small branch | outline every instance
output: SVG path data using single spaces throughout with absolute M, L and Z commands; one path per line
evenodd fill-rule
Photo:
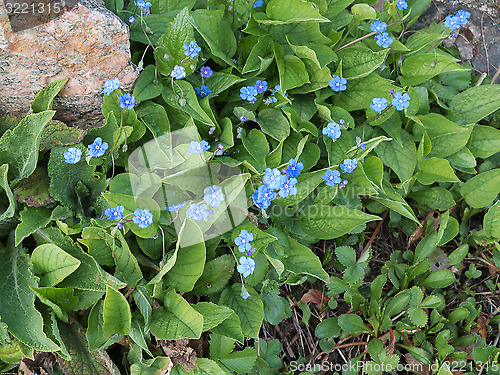
M 382 216 L 382 220 L 380 220 L 377 226 L 370 239 L 364 248 L 360 255 L 361 256 L 365 253 L 372 244 L 374 242 L 375 238 L 380 230 L 383 222 L 385 219 L 388 213 L 387 209 L 383 214 Z

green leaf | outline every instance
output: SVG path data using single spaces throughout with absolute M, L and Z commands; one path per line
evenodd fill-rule
M 355 17 L 358 21 L 370 19 L 375 19 L 377 18 L 377 14 L 374 8 L 371 6 L 367 4 L 356 4 L 351 7 L 351 12 Z
M 320 259 L 307 247 L 290 238 L 289 241 L 289 247 L 285 250 L 287 254 L 286 263 L 286 268 L 291 271 L 298 274 L 308 274 L 326 282 L 329 280 L 329 277 L 322 267 Z
M 42 207 L 55 202 L 49 194 L 49 184 L 50 180 L 45 169 L 38 166 L 33 173 L 28 177 L 20 181 L 19 185 L 14 189 L 13 193 L 16 200 L 22 203 L 26 203 L 27 206 L 34 207 Z
M 205 80 L 205 84 L 211 88 L 212 92 L 209 97 L 217 95 L 226 90 L 234 85 L 246 80 L 235 75 L 222 72 L 214 72 L 211 78 Z
M 398 88 L 390 84 L 389 81 L 381 77 L 377 73 L 373 73 L 358 79 L 353 79 L 348 81 L 348 89 L 342 92 L 338 105 L 349 111 L 362 110 L 369 108 L 370 104 L 372 104 L 372 99 L 378 97 L 386 97 L 388 92 L 392 89 L 397 90 Z
M 411 178 L 417 162 L 417 154 L 415 144 L 409 134 L 405 130 L 401 130 L 400 136 L 400 140 L 393 140 L 389 142 L 382 142 L 379 146 L 374 149 L 383 164 L 391 168 L 399 178 L 401 182 L 403 182 Z
M 273 325 L 278 325 L 286 316 L 287 307 L 289 311 L 288 302 L 284 298 L 279 295 L 279 289 L 273 289 L 270 291 L 263 291 L 260 296 L 263 302 L 264 306 L 264 317 L 265 321 Z
M 455 280 L 455 276 L 450 270 L 446 269 L 441 269 L 431 273 L 428 277 L 419 283 L 418 285 L 433 288 L 444 288 L 452 284 Z
M 474 124 L 500 108 L 500 86 L 496 85 L 480 85 L 482 86 L 472 87 L 454 96 L 450 105 L 451 118 L 450 119 L 460 125 L 465 125 Z
M 342 330 L 346 333 L 350 335 L 355 336 L 365 333 L 370 333 L 371 331 L 367 325 L 363 321 L 361 317 L 355 314 L 343 314 L 338 317 L 338 324 Z
M 250 295 L 246 300 L 241 297 L 241 284 L 234 283 L 230 288 L 224 289 L 220 297 L 219 304 L 225 305 L 233 309 L 240 319 L 242 332 L 245 337 L 258 337 L 261 325 L 262 325 L 264 314 L 263 304 L 257 293 L 249 286 L 246 287 Z
M 337 206 L 319 205 L 317 204 L 306 207 L 299 217 L 301 227 L 304 232 L 319 239 L 330 239 L 339 237 L 351 231 L 357 226 L 373 220 L 381 220 L 376 216 L 364 213 L 358 210 L 348 208 L 344 206 Z
M 242 142 L 244 147 L 255 160 L 260 163 L 265 165 L 266 156 L 269 152 L 269 147 L 266 136 L 258 129 L 251 129 L 248 134 L 242 135 Z
M 391 298 L 386 302 L 384 310 L 384 314 L 389 317 L 392 317 L 401 312 L 405 309 L 410 299 L 410 294 L 407 290 L 399 293 L 395 296 Z
M 468 253 L 469 247 L 467 244 L 462 244 L 464 245 L 461 245 L 457 248 L 450 254 L 448 258 L 450 267 L 451 266 L 456 265 L 462 262 L 462 260 L 466 257 Z
M 425 53 L 408 57 L 403 63 L 401 70 L 403 77 L 401 77 L 401 84 L 405 86 L 414 86 L 430 79 L 436 75 L 444 73 L 458 72 L 470 69 L 464 67 L 452 61 L 454 57 L 431 53 Z
M 166 292 L 164 303 L 165 308 L 159 307 L 154 311 L 150 328 L 151 333 L 158 338 L 166 340 L 174 340 L 184 338 L 191 338 L 196 339 L 200 338 L 203 328 L 203 315 L 199 313 L 181 296 L 171 289 Z
M 4 133 L 0 139 L 0 164 L 9 163 L 9 180 L 13 180 L 14 183 L 30 175 L 34 171 L 37 164 L 42 131 L 46 124 L 51 120 L 56 111 L 46 111 L 40 113 L 28 115 L 21 120 L 13 129 L 9 129 Z
M 203 316 L 203 331 L 207 331 L 217 326 L 225 320 L 234 313 L 229 307 L 225 306 L 220 306 L 210 302 L 200 302 L 195 305 L 191 305 L 195 310 Z
M 420 204 L 426 205 L 433 209 L 441 210 L 445 210 L 450 208 L 456 203 L 451 192 L 442 187 L 438 186 L 438 187 L 427 188 L 414 192 L 409 195 L 410 198 L 416 201 Z
M 143 360 L 143 362 L 135 363 L 131 365 L 130 370 L 130 375 L 161 375 L 164 373 L 165 369 L 170 368 L 171 364 L 170 358 L 160 356 L 153 359 Z
M 10 333 L 25 345 L 40 351 L 56 351 L 60 349 L 57 345 L 46 336 L 43 329 L 43 322 L 42 315 L 34 308 L 35 294 L 29 287 L 38 287 L 38 280 L 32 272 L 30 260 L 24 248 L 20 246 L 15 247 L 12 235 L 6 247 L 0 250 L 0 257 L 2 261 L 3 272 L 0 273 L 0 294 L 2 297 L 0 300 L 0 320 L 8 326 Z
M 461 188 L 460 192 L 470 206 L 474 208 L 483 208 L 493 202 L 500 190 L 500 168 L 481 173 L 467 181 Z
M 485 126 L 476 124 L 473 129 L 470 140 L 469 149 L 474 155 L 475 157 L 482 158 L 487 158 L 499 152 L 500 152 L 500 130 L 494 128 L 490 126 Z
M 135 288 L 137 284 L 143 277 L 140 267 L 136 258 L 130 250 L 126 240 L 119 231 L 116 236 L 117 236 L 112 243 L 112 254 L 116 267 L 116 272 L 115 276 L 127 283 L 130 288 Z
M 497 202 L 491 207 L 485 215 L 483 221 L 483 225 L 485 234 L 489 237 L 500 239 L 500 202 Z
M 148 290 L 143 284 L 139 284 L 136 289 L 132 292 L 132 296 L 134 300 L 136 305 L 141 313 L 144 319 L 145 327 L 149 327 L 150 320 L 152 315 L 152 309 L 153 299 L 150 292 Z
M 43 287 L 29 287 L 35 292 L 37 296 L 43 303 L 52 308 L 52 309 L 58 318 L 68 323 L 68 316 L 66 311 L 70 311 L 75 307 L 78 302 L 78 298 L 74 294 L 74 288 L 65 288 Z
M 261 128 L 263 132 L 269 135 L 275 139 L 281 141 L 288 137 L 290 133 L 290 125 L 288 121 L 281 111 L 276 109 L 269 109 L 260 110 L 257 121 Z
M 376 201 L 408 218 L 419 224 L 419 222 L 414 213 L 410 205 L 396 192 L 392 186 L 388 181 L 384 179 L 382 185 L 383 190 L 378 191 L 378 195 L 371 197 Z
M 335 253 L 337 257 L 339 262 L 346 267 L 352 266 L 356 265 L 356 253 L 354 249 L 348 246 L 340 246 L 335 248 Z
M 341 329 L 338 323 L 338 317 L 331 317 L 322 321 L 316 326 L 315 333 L 316 337 L 323 339 L 337 337 L 340 333 Z M 352 318 L 347 318 L 350 319 Z
M 356 79 L 364 77 L 371 73 L 383 64 L 390 49 L 386 49 L 376 52 L 374 52 L 369 48 L 362 46 L 353 46 L 344 49 L 338 52 L 338 56 L 342 61 L 342 77 L 349 79 Z M 366 5 L 366 6 L 374 11 L 372 7 Z M 351 82 L 348 82 L 348 87 Z
M 125 298 L 120 292 L 108 286 L 103 306 L 103 322 L 102 331 L 110 335 L 117 334 L 117 333 L 125 335 L 129 334 L 131 326 L 131 316 L 130 307 L 127 300 Z
M 234 352 L 224 357 L 219 359 L 222 364 L 226 366 L 237 374 L 245 374 L 251 372 L 257 358 L 257 351 L 253 348 L 248 347 L 242 350 Z
M 257 75 L 265 71 L 269 66 L 274 59 L 274 43 L 272 39 L 268 36 L 264 36 L 259 38 L 257 42 L 253 47 L 250 53 L 247 58 L 244 66 L 241 73 L 245 74 L 253 72 L 253 74 Z M 247 115 L 247 119 L 250 119 Z
M 284 92 L 293 88 L 300 87 L 305 84 L 310 82 L 308 73 L 304 62 L 299 58 L 297 56 L 288 54 L 284 56 L 283 47 L 280 45 L 275 43 L 275 56 L 279 74 L 281 91 Z
M 162 14 L 152 14 L 147 17 L 143 17 L 143 24 L 141 27 L 141 22 L 135 22 L 129 25 L 130 35 L 130 40 L 142 43 L 146 45 L 151 42 L 155 46 L 158 42 L 159 38 L 164 35 L 165 31 L 168 27 L 173 19 Z M 153 6 L 151 9 L 152 13 L 156 13 L 154 9 L 157 2 L 153 2 Z M 146 34 L 143 30 L 143 26 L 146 31 Z
M 196 295 L 207 295 L 219 292 L 227 283 L 231 277 L 234 271 L 234 260 L 229 254 L 225 254 L 215 259 L 207 262 L 204 268 L 203 273 L 197 281 L 192 291 L 191 292 Z
M 88 227 L 83 229 L 82 234 L 82 238 L 77 240 L 84 244 L 88 249 L 88 253 L 101 265 L 112 266 L 116 265 L 112 255 L 112 248 L 114 243 L 114 239 L 105 229 L 97 227 Z
M 31 256 L 31 260 L 34 266 L 34 270 L 37 275 L 40 276 L 40 282 L 42 286 L 54 286 L 63 280 L 80 266 L 81 262 L 69 254 L 59 247 L 53 244 L 44 244 L 36 247 Z
M 72 127 L 68 126 L 62 122 L 56 120 L 52 120 L 43 128 L 40 143 L 40 151 L 44 151 L 56 146 L 72 145 L 80 142 L 84 137 L 87 133 L 87 131 L 76 127 Z
M 8 173 L 9 165 L 5 164 L 0 167 L 0 188 L 1 188 L 0 192 L 2 191 L 6 194 L 1 194 L 7 198 L 8 204 L 4 211 L 0 215 L 0 222 L 5 219 L 11 218 L 15 212 L 15 201 L 11 190 L 9 185 L 8 178 Z
M 183 44 L 189 44 L 194 38 L 194 31 L 188 19 L 189 15 L 188 9 L 184 8 L 175 18 L 170 24 L 165 33 L 161 36 L 156 44 L 155 52 L 157 65 L 159 72 L 170 78 L 170 74 L 176 65 L 180 65 L 182 60 L 186 57 L 184 53 Z M 185 64 L 184 67 L 187 75 L 193 73 L 198 57 L 194 57 L 196 58 L 190 62 L 193 64 Z
M 316 7 L 314 7 L 312 3 L 300 0 L 270 0 L 266 8 L 266 13 L 269 20 L 258 20 L 258 22 L 269 24 L 285 24 L 305 22 L 330 22 L 330 20 L 322 16 L 321 15 Z
M 223 10 L 196 9 L 189 18 L 189 21 L 202 37 L 207 44 L 211 52 L 214 56 L 219 58 L 229 65 L 234 66 L 234 64 L 231 60 L 235 53 L 236 53 L 237 45 L 236 39 L 230 25 L 225 19 Z
M 35 98 L 31 104 L 31 110 L 33 113 L 37 113 L 50 110 L 52 109 L 52 101 L 69 79 L 67 78 L 63 79 L 50 82 L 45 88 L 38 92 Z
M 420 172 L 416 175 L 418 181 L 424 185 L 430 185 L 436 182 L 458 182 L 460 181 L 455 174 L 450 164 L 447 160 L 435 157 L 431 157 L 433 158 L 421 160 L 418 165 Z
M 313 62 L 314 62 L 318 69 L 322 69 L 328 64 L 333 61 L 337 61 L 337 56 L 329 46 L 328 48 L 325 44 L 310 42 L 307 46 L 303 45 L 296 45 L 296 43 L 292 42 L 288 35 L 285 35 L 286 38 L 291 49 L 292 49 L 296 56 L 302 59 L 308 59 Z
M 158 80 L 159 77 L 155 74 L 156 68 L 154 65 L 147 65 L 144 69 L 140 74 L 136 81 L 134 86 L 133 95 L 136 101 L 143 101 L 155 98 L 161 94 L 163 90 L 163 85 Z
M 23 239 L 27 237 L 38 229 L 43 228 L 51 221 L 51 211 L 44 207 L 36 208 L 26 207 L 20 212 L 21 219 L 21 223 L 16 227 L 15 234 L 15 246 L 19 245 Z
M 174 287 L 177 291 L 184 292 L 191 291 L 203 272 L 206 259 L 206 250 L 203 237 L 203 233 L 195 222 L 187 218 L 179 232 L 179 237 L 176 248 L 176 258 L 175 263 L 172 268 L 168 271 L 164 278 L 165 284 Z M 195 244 L 185 247 L 180 247 L 187 239 L 188 237 L 190 242 Z
M 85 338 L 85 330 L 75 321 L 68 323 L 63 323 L 59 324 L 59 329 L 61 337 L 64 342 L 71 357 L 67 359 L 57 355 L 57 362 L 65 375 L 100 375 L 104 374 L 111 375 L 117 375 L 121 373 L 104 350 L 96 350 L 89 353 L 89 344 Z
M 421 308 L 417 307 L 411 307 L 408 311 L 408 316 L 412 323 L 418 327 L 423 327 L 426 325 L 427 321 L 427 315 Z

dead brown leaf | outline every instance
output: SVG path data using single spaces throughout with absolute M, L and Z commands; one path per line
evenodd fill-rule
M 158 340 L 158 343 L 162 349 L 165 355 L 171 359 L 173 366 L 175 366 L 179 364 L 183 366 L 186 371 L 190 372 L 194 369 L 199 369 L 195 362 L 197 358 L 196 353 L 194 349 L 188 346 L 189 339 L 181 339 L 173 341 L 162 340 Z

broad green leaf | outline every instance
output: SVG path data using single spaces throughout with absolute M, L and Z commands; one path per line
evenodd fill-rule
M 164 35 L 166 30 L 172 21 L 172 18 L 166 16 L 162 14 L 152 14 L 147 17 L 143 17 L 143 25 L 141 26 L 140 20 L 129 25 L 130 35 L 130 40 L 137 42 L 140 42 L 146 45 L 151 42 L 153 45 L 157 45 L 159 38 Z M 154 9 L 157 2 L 153 1 L 152 13 L 156 13 Z M 148 30 L 147 37 L 144 31 L 143 31 L 143 27 Z
M 14 197 L 9 185 L 8 178 L 8 174 L 9 164 L 3 164 L 0 168 L 0 197 L 7 198 L 8 205 L 0 215 L 0 223 L 5 219 L 11 218 L 15 212 L 15 202 Z
M 14 239 L 12 234 L 6 247 L 0 250 L 0 257 L 2 260 L 3 272 L 0 273 L 0 294 L 2 297 L 0 300 L 0 320 L 7 325 L 10 333 L 26 346 L 42 351 L 56 351 L 60 349 L 56 344 L 45 335 L 43 328 L 43 322 L 42 315 L 35 308 L 35 293 L 29 287 L 38 287 L 38 280 L 32 272 L 30 260 L 22 246 L 14 247 Z
M 456 95 L 452 100 L 450 106 L 451 120 L 461 125 L 465 125 L 474 124 L 500 108 L 500 85 L 481 85 L 476 87 L 472 87 Z
M 71 311 L 75 307 L 78 302 L 78 298 L 74 294 L 74 288 L 65 288 L 43 287 L 29 287 L 35 292 L 37 296 L 43 303 L 52 308 L 52 309 L 58 318 L 68 323 L 68 316 L 66 311 Z
M 101 265 L 114 266 L 115 264 L 112 254 L 112 248 L 114 243 L 114 239 L 105 229 L 97 227 L 88 227 L 83 229 L 81 236 L 82 238 L 78 238 L 78 241 L 84 244 L 88 249 L 88 253 Z
M 248 347 L 242 350 L 234 352 L 224 357 L 219 359 L 221 363 L 233 371 L 237 374 L 246 374 L 251 372 L 257 359 L 257 351 L 253 348 Z
M 19 245 L 23 239 L 27 237 L 38 229 L 43 228 L 51 221 L 51 211 L 44 207 L 35 208 L 29 207 L 25 207 L 23 211 L 22 210 L 20 214 L 21 218 L 21 223 L 16 227 L 15 234 L 15 246 Z
M 338 324 L 343 331 L 350 335 L 355 336 L 365 333 L 370 333 L 371 331 L 367 325 L 363 321 L 361 317 L 355 314 L 343 314 L 338 317 Z
M 292 239 L 288 240 L 290 245 L 286 250 L 287 257 L 285 260 L 286 267 L 288 270 L 298 274 L 306 274 L 311 275 L 325 282 L 329 280 L 329 277 L 322 267 L 320 259 L 314 254 L 310 248 L 299 243 Z M 310 233 L 306 231 L 306 233 Z
M 33 173 L 28 177 L 20 181 L 19 185 L 12 191 L 17 201 L 24 203 L 28 206 L 33 207 L 42 207 L 55 202 L 49 194 L 49 184 L 50 180 L 45 169 L 38 166 Z
M 455 276 L 450 270 L 446 269 L 441 269 L 431 273 L 428 277 L 419 283 L 419 286 L 423 286 L 433 288 L 444 288 L 452 284 L 455 280 Z
M 281 111 L 277 109 L 265 109 L 260 111 L 258 116 L 257 121 L 261 128 L 263 132 L 269 135 L 275 139 L 281 141 L 288 137 L 290 133 L 290 125 L 288 121 Z
M 244 79 L 232 74 L 221 72 L 214 72 L 211 78 L 205 80 L 205 84 L 211 88 L 212 92 L 208 97 L 215 96 L 226 90 L 234 85 L 246 80 Z
M 384 314 L 389 317 L 392 317 L 398 314 L 404 310 L 410 299 L 410 294 L 408 290 L 399 293 L 395 296 L 389 299 L 386 303 L 384 309 Z
M 308 43 L 308 45 L 297 45 L 287 35 L 286 38 L 291 49 L 292 49 L 296 56 L 302 59 L 308 59 L 316 64 L 317 68 L 322 69 L 328 64 L 333 61 L 337 61 L 337 56 L 330 47 L 320 43 Z
M 268 36 L 263 36 L 258 39 L 257 43 L 253 46 L 251 51 L 246 60 L 242 72 L 243 74 L 252 73 L 257 75 L 261 73 L 266 70 L 274 59 L 274 43 L 272 39 Z
M 490 126 L 475 125 L 472 131 L 470 142 L 468 146 L 469 150 L 478 158 L 487 158 L 499 152 L 500 152 L 500 130 L 494 128 Z
M 453 57 L 449 55 L 447 56 L 440 54 L 428 53 L 409 56 L 403 63 L 401 70 L 402 75 L 401 82 L 404 86 L 414 86 L 430 79 L 436 75 L 444 73 L 457 72 L 465 70 L 470 70 L 453 61 Z
M 0 164 L 9 163 L 9 180 L 16 182 L 30 175 L 34 171 L 37 164 L 42 131 L 46 124 L 51 120 L 56 111 L 45 111 L 36 114 L 32 114 L 25 117 L 12 129 L 8 129 L 0 138 Z
M 120 292 L 108 286 L 103 306 L 103 323 L 102 330 L 103 332 L 111 335 L 119 333 L 120 334 L 126 335 L 130 332 L 131 324 L 131 315 L 129 303 Z
M 233 258 L 227 254 L 225 254 L 217 258 L 207 262 L 204 267 L 203 273 L 197 281 L 191 293 L 198 295 L 207 295 L 219 292 L 227 283 L 233 274 L 235 262 Z
M 236 52 L 237 46 L 236 39 L 230 25 L 225 19 L 223 10 L 218 10 L 198 9 L 193 12 L 189 18 L 191 24 L 202 37 L 207 44 L 211 52 L 214 56 L 219 58 L 229 65 L 234 66 L 234 63 L 230 60 Z
M 70 359 L 57 355 L 57 362 L 65 375 L 100 375 L 104 374 L 111 375 L 119 375 L 120 372 L 107 353 L 103 350 L 96 350 L 92 352 L 89 351 L 89 345 L 85 337 L 85 330 L 75 320 L 70 323 L 63 323 L 59 324 L 59 329 L 61 337 L 65 344 L 70 355 Z
M 288 54 L 284 55 L 283 48 L 281 45 L 275 43 L 275 53 L 276 63 L 278 67 L 281 91 L 284 92 L 293 88 L 300 87 L 305 84 L 310 82 L 308 73 L 305 64 L 301 59 L 294 55 Z
M 153 359 L 148 359 L 141 362 L 137 362 L 131 365 L 130 370 L 130 375 L 162 375 L 166 369 L 171 367 L 171 361 L 169 357 L 158 356 Z
M 197 312 L 203 315 L 203 331 L 207 331 L 217 326 L 234 313 L 229 307 L 225 306 L 220 306 L 210 302 L 200 302 L 195 305 L 191 305 Z
M 413 210 L 409 204 L 402 198 L 400 194 L 396 192 L 392 186 L 385 178 L 382 182 L 382 188 L 376 196 L 375 194 L 372 198 L 376 201 L 408 218 L 418 224 L 420 224 Z
M 269 146 L 266 137 L 260 130 L 256 129 L 251 129 L 248 134 L 242 135 L 242 141 L 243 145 L 250 155 L 258 162 L 262 164 L 265 164 L 266 155 L 269 153 Z
M 430 256 L 436 248 L 438 240 L 438 231 L 433 231 L 427 235 L 420 241 L 415 250 L 414 260 L 414 264 L 416 264 Z
M 445 210 L 450 208 L 456 203 L 451 192 L 442 187 L 438 186 L 438 187 L 427 188 L 411 193 L 409 197 L 414 200 L 421 204 L 426 205 L 433 209 L 441 210 Z
M 369 48 L 362 46 L 353 46 L 344 49 L 338 52 L 338 56 L 342 61 L 342 74 L 344 78 L 351 79 L 356 79 L 364 77 L 371 73 L 376 69 L 383 64 L 390 49 L 386 49 L 376 52 L 374 52 Z M 366 5 L 371 9 L 374 10 L 370 6 Z M 350 83 L 348 82 L 348 88 Z
M 488 237 L 500 238 L 500 202 L 498 202 L 491 207 L 485 215 L 483 221 L 483 225 L 485 233 Z
M 175 263 L 163 278 L 165 284 L 170 286 L 181 292 L 187 292 L 191 291 L 203 272 L 206 259 L 206 250 L 203 237 L 203 233 L 195 222 L 187 217 L 179 233 L 178 244 L 176 248 L 176 258 Z M 190 238 L 190 242 L 195 244 L 185 247 L 180 247 L 184 241 L 183 238 Z
M 203 315 L 199 313 L 181 296 L 171 289 L 165 294 L 164 306 L 156 309 L 153 314 L 150 329 L 152 334 L 159 339 L 170 340 L 174 340 L 184 338 L 191 338 L 195 339 L 200 338 L 203 328 Z
M 374 8 L 371 6 L 367 4 L 356 4 L 351 7 L 351 11 L 352 13 L 358 21 L 370 19 L 375 19 L 377 18 L 377 14 Z
M 258 337 L 264 316 L 263 304 L 256 291 L 248 286 L 246 287 L 250 295 L 246 300 L 241 297 L 241 284 L 234 283 L 230 288 L 224 289 L 220 297 L 219 304 L 228 306 L 233 309 L 240 319 L 242 332 L 245 337 Z
M 316 7 L 315 8 L 311 2 L 300 0 L 272 0 L 267 4 L 266 13 L 269 20 L 258 20 L 258 22 L 277 25 L 278 24 L 284 24 L 306 22 L 330 22 L 330 20 L 322 16 L 321 15 Z
M 489 205 L 497 196 L 500 189 L 500 169 L 495 169 L 481 173 L 467 181 L 461 188 L 461 194 L 469 205 L 474 208 L 482 208 Z
M 408 311 L 408 316 L 412 323 L 418 327 L 423 327 L 426 325 L 427 321 L 427 315 L 421 308 L 417 307 L 410 307 Z
M 261 230 L 256 226 L 252 224 L 244 223 L 233 230 L 231 238 L 231 243 L 235 243 L 234 242 L 237 236 L 238 237 L 242 230 L 246 230 L 253 235 L 253 239 L 251 242 L 252 247 L 256 249 L 257 251 L 265 249 L 269 244 L 277 240 L 275 236 Z
M 38 92 L 35 98 L 31 104 L 31 110 L 33 113 L 37 113 L 50 110 L 52 109 L 52 104 L 53 100 L 62 88 L 67 82 L 68 78 L 63 79 L 50 82 L 45 88 Z
M 158 12 L 162 14 L 167 13 L 171 14 L 176 11 L 180 11 L 187 7 L 189 11 L 195 4 L 197 2 L 194 0 L 161 0 L 159 1 L 158 2 Z M 154 10 L 154 4 L 152 9 Z
M 377 73 L 373 73 L 358 79 L 353 79 L 348 81 L 348 89 L 342 92 L 338 105 L 349 111 L 362 110 L 368 109 L 374 98 L 381 97 L 385 97 L 391 89 L 396 90 L 399 88 L 390 84 L 389 81 L 381 77 Z
M 357 226 L 373 220 L 380 220 L 380 218 L 354 209 L 350 209 L 344 206 L 312 205 L 305 208 L 299 217 L 301 227 L 304 232 L 311 236 L 321 239 L 330 239 L 338 237 L 350 232 Z
M 41 152 L 49 149 L 55 146 L 59 146 L 72 145 L 80 142 L 84 137 L 87 133 L 87 131 L 76 127 L 72 127 L 68 126 L 62 122 L 56 120 L 52 120 L 43 128 L 39 147 Z
M 133 93 L 135 100 L 139 101 L 143 101 L 155 98 L 161 94 L 163 90 L 163 85 L 158 81 L 159 76 L 158 72 L 155 72 L 157 68 L 153 65 L 148 65 L 140 74 L 135 83 Z
M 165 132 L 170 131 L 170 123 L 164 107 L 151 101 L 147 101 L 139 106 L 137 109 L 137 114 L 143 122 L 147 124 L 148 129 L 149 129 L 157 136 L 162 136 Z
M 54 286 L 63 280 L 80 266 L 81 262 L 69 254 L 59 247 L 53 244 L 43 244 L 36 247 L 31 256 L 31 260 L 34 267 L 34 271 L 40 278 L 40 282 L 42 286 Z
M 447 157 L 447 160 L 452 164 L 458 167 L 469 168 L 475 168 L 477 164 L 476 158 L 474 156 L 471 152 L 467 147 L 465 147 L 453 154 Z
M 116 272 L 115 276 L 128 284 L 130 288 L 135 288 L 137 284 L 143 277 L 140 267 L 136 258 L 130 250 L 126 240 L 120 232 L 118 232 L 112 246 L 112 254 L 116 267 Z
M 244 343 L 244 336 L 242 332 L 242 328 L 239 316 L 235 312 L 221 323 L 210 331 L 214 333 L 239 341 L 240 343 Z
M 340 333 L 341 328 L 338 323 L 338 317 L 331 317 L 322 321 L 316 326 L 315 333 L 316 337 L 323 339 L 337 337 Z
M 170 74 L 176 65 L 180 65 L 182 60 L 186 57 L 184 53 L 183 45 L 188 44 L 194 40 L 194 31 L 188 19 L 189 15 L 187 8 L 184 8 L 175 18 L 170 24 L 165 33 L 161 36 L 156 44 L 155 54 L 158 70 L 164 75 L 170 78 Z M 184 64 L 186 74 L 192 73 L 199 57 L 195 57 L 191 64 Z
M 452 168 L 447 160 L 435 157 L 431 157 L 433 158 L 421 160 L 418 165 L 420 172 L 416 175 L 418 181 L 424 185 L 430 185 L 436 182 L 458 182 L 460 181 L 455 174 Z
M 139 284 L 136 289 L 132 292 L 132 296 L 134 300 L 136 305 L 141 313 L 144 319 L 145 326 L 148 327 L 151 319 L 152 313 L 152 309 L 153 299 L 151 294 L 147 288 L 143 284 Z
M 412 177 L 417 161 L 417 153 L 415 145 L 410 135 L 405 130 L 401 130 L 400 134 L 401 138 L 398 140 L 393 140 L 389 142 L 383 142 L 376 147 L 375 151 L 383 163 L 385 165 L 391 168 L 399 178 L 402 183 Z
M 264 317 L 265 321 L 273 325 L 277 325 L 286 317 L 286 313 L 289 303 L 284 298 L 279 295 L 279 289 L 273 289 L 270 291 L 265 291 L 261 292 L 260 297 L 263 302 L 264 308 Z

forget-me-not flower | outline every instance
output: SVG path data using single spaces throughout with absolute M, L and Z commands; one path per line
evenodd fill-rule
M 255 267 L 255 261 L 251 258 L 249 258 L 242 256 L 239 261 L 241 263 L 237 267 L 238 272 L 242 274 L 245 278 L 249 276 L 254 273 Z
M 460 18 L 456 16 L 449 15 L 445 17 L 444 25 L 449 29 L 452 31 L 453 31 L 460 28 L 461 26 L 461 20 Z
M 267 209 L 275 198 L 276 198 L 276 193 L 271 189 L 265 185 L 261 185 L 253 194 L 252 197 L 254 202 L 256 206 L 263 209 Z
M 253 86 L 249 86 L 245 87 L 242 87 L 240 90 L 240 97 L 244 100 L 250 101 L 251 102 L 256 100 L 256 97 L 258 93 L 256 88 Z
M 246 230 L 244 228 L 235 239 L 235 245 L 239 247 L 238 248 L 240 252 L 244 252 L 252 249 L 252 247 L 250 243 L 254 239 L 254 235 Z
M 200 69 L 200 75 L 204 78 L 210 78 L 213 74 L 213 72 L 211 68 L 207 66 L 202 66 Z
M 225 198 L 226 198 L 222 191 L 221 187 L 217 185 L 213 185 L 208 187 L 204 189 L 204 199 L 206 203 L 213 207 L 218 207 Z
M 99 157 L 104 155 L 106 150 L 108 149 L 108 144 L 107 142 L 103 142 L 101 137 L 96 137 L 98 138 L 95 138 L 94 142 L 88 146 L 88 154 L 92 157 Z
M 285 170 L 286 174 L 290 177 L 294 177 L 295 178 L 299 176 L 301 172 L 304 168 L 304 166 L 302 162 L 296 163 L 295 159 L 293 158 L 288 161 L 290 163 L 291 163 Z
M 387 25 L 386 23 L 379 20 L 374 20 L 370 25 L 370 27 L 373 32 L 379 33 L 383 33 L 387 29 Z
M 343 91 L 346 90 L 347 87 L 346 86 L 347 80 L 338 76 L 334 75 L 332 75 L 332 80 L 328 81 L 328 83 L 331 89 L 335 92 Z
M 455 16 L 456 17 L 460 20 L 461 25 L 463 25 L 467 24 L 471 15 L 469 12 L 462 9 L 458 11 Z
M 82 151 L 78 148 L 72 147 L 67 150 L 67 151 L 63 153 L 63 157 L 64 157 L 66 163 L 72 164 L 76 164 L 81 159 Z
M 187 216 L 193 219 L 198 221 L 203 220 L 208 218 L 209 214 L 208 210 L 206 208 L 206 204 L 196 204 L 194 203 L 190 205 L 190 209 L 187 212 Z
M 358 164 L 358 160 L 356 158 L 352 159 L 346 158 L 340 165 L 340 167 L 344 173 L 350 173 L 356 168 Z
M 325 172 L 325 176 L 322 177 L 323 180 L 326 181 L 326 185 L 333 187 L 335 184 L 339 184 L 341 182 L 340 173 L 339 171 L 335 170 L 327 169 Z
M 118 79 L 119 78 L 115 78 L 111 80 L 107 80 L 104 84 L 104 88 L 102 92 L 107 95 L 111 94 L 111 93 L 119 88 L 120 83 Z
M 183 46 L 184 50 L 184 54 L 188 57 L 192 59 L 196 57 L 201 50 L 201 46 L 200 48 L 195 41 L 192 41 L 188 44 L 184 44 Z
M 255 85 L 254 86 L 258 93 L 262 93 L 267 90 L 267 81 L 257 80 Z
M 134 212 L 133 222 L 137 224 L 140 228 L 146 228 L 150 226 L 148 225 L 151 225 L 153 221 L 153 216 L 149 209 L 143 209 L 137 208 Z
M 334 122 L 329 122 L 326 127 L 322 129 L 323 134 L 331 138 L 335 141 L 337 139 L 341 136 L 341 130 L 340 125 Z
M 107 217 L 108 220 L 121 220 L 119 219 L 123 218 L 124 206 L 117 205 L 117 206 L 111 208 L 107 208 L 104 213 Z
M 173 212 L 177 211 L 183 207 L 184 207 L 186 203 L 185 201 L 180 203 L 168 206 L 166 206 L 166 209 L 171 212 Z
M 290 195 L 291 196 L 296 195 L 298 190 L 296 186 L 297 182 L 298 182 L 296 178 L 286 178 L 288 177 L 284 175 L 280 177 L 282 178 L 282 184 L 280 189 L 278 193 L 280 196 L 284 198 Z
M 263 178 L 263 183 L 268 187 L 271 189 L 279 189 L 281 185 L 281 181 L 280 178 L 281 174 L 277 168 L 271 169 L 266 167 L 265 172 Z
M 210 147 L 210 146 L 207 141 L 203 140 L 199 142 L 195 141 L 191 141 L 190 144 L 190 146 L 187 151 L 187 152 L 191 154 L 198 153 L 202 153 L 203 151 L 207 151 Z
M 410 97 L 408 93 L 403 94 L 399 91 L 394 94 L 394 97 L 391 102 L 393 106 L 395 106 L 398 111 L 402 111 L 404 109 L 408 108 L 410 104 Z
M 177 65 L 173 68 L 173 69 L 170 75 L 174 78 L 179 79 L 186 77 L 186 73 L 184 67 Z
M 397 0 L 396 5 L 397 6 L 399 10 L 406 10 L 408 7 L 408 5 L 405 0 Z
M 388 32 L 384 32 L 375 36 L 376 41 L 377 45 L 378 45 L 384 48 L 388 48 L 393 42 L 393 38 L 390 38 Z
M 135 98 L 130 94 L 129 93 L 125 93 L 119 97 L 120 105 L 121 108 L 124 109 L 130 109 L 134 108 L 135 104 Z
M 379 114 L 381 114 L 383 110 L 385 110 L 387 107 L 387 99 L 383 98 L 375 98 L 372 100 L 372 104 L 370 104 L 370 108 L 374 111 Z
M 138 7 L 142 9 L 146 9 L 152 6 L 153 5 L 149 2 L 145 2 L 144 0 L 134 0 L 134 4 Z
M 258 0 L 253 4 L 253 8 L 257 8 L 262 6 L 263 4 L 263 0 Z
M 198 95 L 202 98 L 203 98 L 209 94 L 213 92 L 212 91 L 209 87 L 205 85 L 201 85 L 201 87 L 195 87 L 194 92 L 195 90 L 196 95 Z

